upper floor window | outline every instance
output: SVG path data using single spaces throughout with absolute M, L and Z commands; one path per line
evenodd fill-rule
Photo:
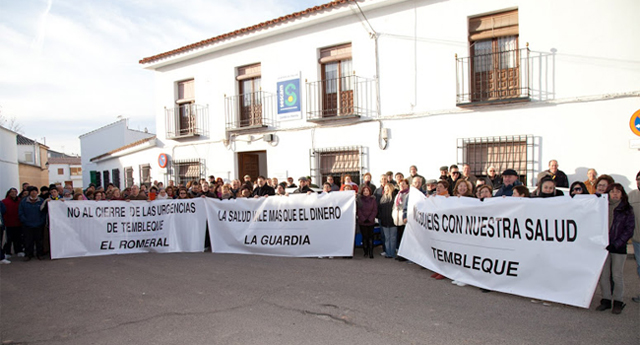
M 189 80 L 181 81 L 176 83 L 176 89 L 175 104 L 169 108 L 165 108 L 166 116 L 166 133 L 167 137 L 172 139 L 197 136 L 202 135 L 207 135 L 207 112 L 208 108 L 195 103 L 195 82 L 193 78 Z
M 520 53 L 518 49 L 519 26 L 518 21 L 518 9 L 505 12 L 477 17 L 469 18 L 469 33 L 471 64 L 471 101 L 485 101 L 516 97 L 520 97 Z
M 320 50 L 320 58 L 322 81 L 322 117 L 328 117 L 343 115 L 350 115 L 354 113 L 354 104 L 353 85 L 354 83 L 351 43 L 332 47 Z
M 257 126 L 262 126 L 262 105 L 263 101 L 261 92 L 261 63 L 251 65 L 238 68 L 238 75 L 236 78 L 238 82 L 239 98 L 238 97 L 239 107 L 239 123 L 240 127 Z

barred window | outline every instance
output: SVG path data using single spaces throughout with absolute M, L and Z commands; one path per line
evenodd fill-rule
M 342 176 L 349 174 L 354 183 L 360 184 L 360 177 L 363 170 L 363 164 L 366 151 L 361 147 L 339 147 L 337 148 L 330 148 L 311 150 L 310 153 L 312 175 L 319 179 L 318 185 L 325 182 L 328 176 L 332 176 L 335 184 L 340 184 Z
M 196 181 L 202 178 L 205 178 L 205 161 L 198 159 L 192 159 L 190 160 L 176 160 L 172 162 L 175 175 L 175 182 L 178 186 L 179 184 L 186 185 L 187 182 L 192 181 Z
M 106 171 L 103 171 L 103 188 L 104 186 L 105 190 L 110 182 L 110 174 L 108 170 L 104 170 Z
M 469 164 L 472 173 L 477 177 L 487 177 L 487 169 L 491 166 L 495 167 L 497 172 L 500 173 L 507 169 L 514 169 L 518 174 L 521 182 L 526 185 L 528 180 L 532 179 L 534 163 L 534 144 L 532 135 L 517 135 L 513 136 L 472 138 L 458 138 L 457 159 L 459 165 L 464 164 Z
M 125 188 L 129 188 L 129 187 L 133 186 L 134 182 L 133 173 L 133 168 L 131 167 L 125 167 Z
M 112 169 L 112 173 L 111 171 L 113 181 L 112 181 L 115 187 L 120 188 L 120 180 L 119 169 L 115 168 L 117 169 Z
M 150 184 L 151 182 L 150 172 L 151 168 L 149 164 L 139 165 L 140 179 L 140 184 Z

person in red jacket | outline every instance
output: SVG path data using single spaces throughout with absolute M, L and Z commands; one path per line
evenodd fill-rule
M 2 201 L 6 208 L 6 212 L 4 215 L 4 219 L 7 237 L 5 245 L 2 249 L 6 256 L 8 257 L 12 254 L 20 257 L 24 257 L 24 251 L 22 238 L 21 225 L 19 218 L 19 210 L 20 200 L 18 197 L 18 192 L 16 188 L 10 188 L 7 192 L 5 197 Z

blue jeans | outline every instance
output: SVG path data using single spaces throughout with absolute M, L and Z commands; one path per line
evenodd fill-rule
M 632 241 L 633 246 L 634 250 L 634 254 L 637 266 L 637 273 L 640 278 L 640 242 Z
M 385 247 L 385 252 L 387 257 L 395 258 L 396 254 L 395 252 L 397 237 L 397 227 L 380 227 L 384 235 Z

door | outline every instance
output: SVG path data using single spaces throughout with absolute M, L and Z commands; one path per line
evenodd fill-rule
M 240 81 L 240 127 L 257 126 L 262 125 L 262 99 L 260 90 L 261 86 L 261 77 L 254 77 L 256 78 L 245 79 Z
M 250 175 L 253 182 L 260 174 L 259 170 L 260 164 L 260 158 L 258 153 L 247 152 L 245 153 L 238 153 L 239 176 L 241 180 L 246 175 Z

